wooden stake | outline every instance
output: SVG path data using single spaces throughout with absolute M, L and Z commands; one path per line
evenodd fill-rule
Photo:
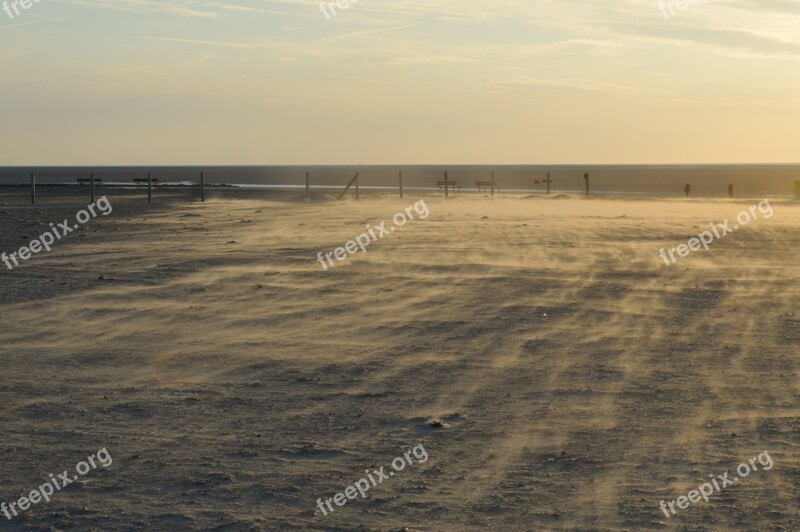
M 204 172 L 201 172 L 200 177 L 201 198 L 201 202 L 205 202 L 205 195 L 204 176 Z
M 338 199 L 341 200 L 347 192 L 351 186 L 355 183 L 357 183 L 359 177 L 359 173 L 356 173 L 344 190 L 340 195 Z
M 33 173 L 30 174 L 31 182 L 31 200 L 32 204 L 36 204 L 36 193 L 35 174 Z
M 90 187 L 91 203 L 94 204 L 95 202 L 95 180 L 94 175 L 92 172 L 90 175 Z
M 547 194 L 549 195 L 551 192 L 551 183 L 552 181 L 550 173 L 548 172 L 547 176 L 547 180 L 545 181 L 547 185 Z
M 310 202 L 310 173 L 306 171 L 306 186 L 305 191 L 306 189 L 305 196 L 305 202 L 308 203 Z
M 402 198 L 404 197 L 403 186 L 403 175 L 402 171 L 400 172 L 399 173 L 399 183 L 400 197 Z
M 445 192 L 445 196 L 447 199 L 449 195 L 448 191 L 449 189 L 448 180 L 448 173 L 446 170 L 444 173 Z
M 589 195 L 589 174 L 585 172 L 584 177 L 586 184 L 586 195 Z
M 492 171 L 492 179 L 491 192 L 491 196 L 494 196 L 495 182 L 495 171 Z
M 152 202 L 152 174 L 148 172 L 148 203 L 151 204 Z

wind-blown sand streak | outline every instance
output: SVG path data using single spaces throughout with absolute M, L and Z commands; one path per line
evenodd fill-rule
M 297 195 L 268 195 L 252 199 L 218 198 L 204 204 L 167 200 L 149 213 L 140 202 L 118 197 L 113 215 L 12 272 L 0 272 L 2 354 L 0 499 L 9 500 L 59 465 L 73 463 L 86 449 L 108 447 L 115 467 L 95 473 L 14 521 L 22 529 L 93 527 L 112 530 L 139 527 L 308 529 L 531 530 L 564 529 L 659 530 L 665 527 L 732 529 L 800 528 L 795 495 L 800 483 L 798 381 L 800 204 L 775 201 L 773 218 L 757 222 L 666 268 L 657 250 L 685 241 L 711 222 L 733 216 L 753 201 L 607 199 L 528 196 L 425 198 L 431 213 L 326 272 L 316 262 L 317 252 L 340 246 L 369 223 L 381 222 L 416 199 L 377 197 L 339 203 L 321 195 L 305 206 Z M 314 514 L 317 497 L 338 491 L 415 443 L 423 443 L 431 458 L 327 517 Z M 667 520 L 657 506 L 765 449 L 776 465 Z M 0 196 L 3 250 L 80 201 L 53 198 L 33 208 Z

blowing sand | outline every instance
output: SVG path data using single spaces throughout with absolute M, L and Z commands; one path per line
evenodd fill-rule
M 324 272 L 316 253 L 330 251 L 420 199 L 378 197 L 338 202 L 322 195 L 306 206 L 297 196 L 221 196 L 203 204 L 167 197 L 148 210 L 140 198 L 108 195 L 115 210 L 13 271 L 0 270 L 0 420 L 0 501 L 10 502 L 104 446 L 114 459 L 10 522 L 0 513 L 0 529 L 45 530 L 217 529 L 232 530 L 621 530 L 800 529 L 800 427 L 799 380 L 800 204 L 775 201 L 773 218 L 757 221 L 667 268 L 657 250 L 678 245 L 758 201 L 666 200 L 525 196 L 424 198 L 431 212 Z M 10 252 L 87 204 L 77 197 L 49 197 L 33 208 L 20 196 L 0 195 L 0 251 Z M 430 456 L 325 517 L 317 508 L 317 498 L 328 498 L 421 442 Z M 766 450 L 776 464 L 667 519 L 658 507 Z

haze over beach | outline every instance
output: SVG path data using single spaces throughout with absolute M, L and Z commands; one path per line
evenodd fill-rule
M 800 530 L 800 406 L 800 256 L 799 82 L 800 2 L 625 0 L 455 1 L 313 0 L 0 1 L 0 378 L 0 530 L 373 530 L 456 531 Z

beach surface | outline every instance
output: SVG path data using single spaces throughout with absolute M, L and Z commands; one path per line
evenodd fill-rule
M 0 501 L 11 502 L 104 447 L 114 463 L 96 469 L 9 521 L 0 513 L 0 529 L 19 530 L 635 530 L 800 530 L 800 313 L 800 203 L 773 200 L 774 215 L 757 219 L 667 267 L 659 254 L 744 211 L 762 200 L 658 199 L 531 195 L 393 196 L 362 196 L 361 201 L 316 194 L 307 205 L 298 193 L 215 194 L 204 204 L 177 193 L 161 197 L 149 208 L 140 194 L 108 193 L 113 213 L 97 218 L 11 271 L 0 263 Z M 87 205 L 86 197 L 53 193 L 31 207 L 23 191 L 1 190 L 0 195 L 0 251 L 11 253 Z M 774 463 L 668 518 L 658 506 L 737 466 L 767 450 Z M 330 498 L 421 443 L 429 455 L 324 516 L 316 500 Z M 414 219 L 325 270 L 317 260 L 355 237 L 411 206 Z M 424 218 L 412 207 L 422 198 L 430 215 Z

